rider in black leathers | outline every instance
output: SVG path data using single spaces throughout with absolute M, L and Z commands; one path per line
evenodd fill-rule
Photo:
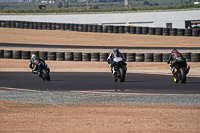
M 177 71 L 175 67 L 176 64 L 181 63 L 186 69 L 187 67 L 187 71 L 186 72 L 188 73 L 190 68 L 191 67 L 187 66 L 186 60 L 181 53 L 179 53 L 177 49 L 173 49 L 169 57 L 169 61 L 168 59 L 167 63 L 172 65 L 170 65 L 170 69 L 174 75 Z
M 38 65 L 40 62 L 44 62 L 45 64 L 45 61 L 38 57 L 34 54 L 33 54 L 31 59 L 29 63 L 29 67 L 32 69 L 32 73 L 35 74 L 36 74 L 40 75 L 40 71 L 38 71 Z
M 123 55 L 119 50 L 118 48 L 114 48 L 112 52 L 110 54 L 108 58 L 107 59 L 109 65 L 110 63 L 111 70 L 114 75 L 115 73 L 115 69 L 114 68 L 116 64 L 116 62 L 112 60 L 115 59 L 113 58 L 120 57 L 125 61 L 125 59 Z

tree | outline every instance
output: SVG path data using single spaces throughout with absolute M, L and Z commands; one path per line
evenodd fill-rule
M 61 2 L 59 3 L 58 3 L 57 7 L 60 8 L 63 6 Z
M 144 4 L 145 5 L 149 5 L 149 2 L 148 1 L 144 1 L 143 5 Z

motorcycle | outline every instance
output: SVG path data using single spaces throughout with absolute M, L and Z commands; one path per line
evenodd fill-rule
M 185 67 L 184 64 L 180 63 L 179 63 L 175 65 L 176 73 L 174 74 L 173 75 L 174 82 L 177 83 L 180 81 L 181 83 L 185 83 L 186 81 L 186 75 L 188 74 L 190 67 L 191 66 Z
M 115 71 L 113 75 L 114 80 L 116 83 L 119 78 L 120 82 L 124 82 L 125 80 L 125 76 L 127 69 L 126 65 L 127 65 L 124 60 L 120 57 L 116 57 L 118 58 L 115 58 L 112 60 L 116 62 L 115 68 L 114 66 L 114 71 Z
M 46 63 L 42 62 L 38 62 L 38 70 L 40 73 L 39 77 L 40 77 L 44 80 L 42 81 L 48 80 L 46 81 L 50 81 L 50 74 L 49 76 L 50 69 L 48 68 Z

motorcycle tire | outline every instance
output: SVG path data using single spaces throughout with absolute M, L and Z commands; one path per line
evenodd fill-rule
M 124 82 L 125 80 L 125 71 L 121 68 L 119 69 L 120 73 L 120 82 Z
M 47 73 L 46 69 L 43 69 L 41 75 L 41 76 L 44 82 L 46 80 L 47 78 L 48 73 Z
M 181 83 L 185 83 L 186 81 L 186 72 L 184 68 L 180 68 L 180 77 Z

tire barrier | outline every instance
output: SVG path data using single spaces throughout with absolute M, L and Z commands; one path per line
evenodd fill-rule
M 74 24 L 74 31 L 78 31 L 78 24 Z
M 119 33 L 125 33 L 124 28 L 126 27 L 124 26 L 119 26 L 118 34 Z
M 65 61 L 73 61 L 74 57 L 73 55 L 75 54 L 72 52 L 65 52 Z
M 191 62 L 200 62 L 200 53 L 191 53 Z
M 192 29 L 185 29 L 185 36 L 192 36 Z
M 138 62 L 144 62 L 144 53 L 136 53 L 135 57 L 135 61 Z
M 87 30 L 88 32 L 92 32 L 92 28 L 94 27 L 90 24 L 88 24 L 88 29 Z
M 33 22 L 33 29 L 38 29 L 38 22 Z
M 24 29 L 24 21 L 20 21 L 20 28 L 23 29 Z
M 82 32 L 83 30 L 83 24 L 79 24 L 78 27 L 78 31 Z
M 87 24 L 83 24 L 83 32 L 88 32 L 88 25 Z
M 42 30 L 42 23 L 40 22 L 38 22 L 38 28 L 36 29 Z
M 56 52 L 48 52 L 48 60 L 56 60 Z
M 192 36 L 196 37 L 200 35 L 200 31 L 199 33 L 200 30 L 198 29 L 192 29 Z
M 124 29 L 124 33 L 130 33 L 130 26 L 125 26 Z
M 6 21 L 1 21 L 1 27 L 6 27 Z
M 107 61 L 108 55 L 109 57 L 108 53 L 100 53 L 100 56 L 99 54 L 100 57 L 99 56 L 100 60 L 101 62 L 106 61 Z
M 99 56 L 100 58 L 99 54 L 100 53 L 91 53 L 91 61 L 99 61 Z
M 107 25 L 103 25 L 83 24 L 65 23 L 61 23 L 41 22 L 37 22 L 21 21 L 1 20 L 0 21 L 0 27 L 11 28 L 31 29 L 48 30 L 64 30 L 62 31 L 68 30 L 73 31 L 86 32 L 113 33 L 122 33 L 139 34 L 148 35 L 146 34 L 153 35 L 173 36 L 188 36 L 199 37 L 200 35 L 200 30 L 198 29 L 192 28 L 194 29 L 185 29 L 167 28 L 163 28 L 157 27 L 159 28 L 149 27 L 145 27 L 125 26 L 119 26 Z
M 47 23 L 47 30 L 51 30 L 51 23 Z
M 56 30 L 56 23 L 51 23 L 51 30 Z
M 31 59 L 32 54 L 35 54 L 44 60 L 64 61 L 102 61 L 100 62 L 106 61 L 110 53 L 92 53 L 72 52 L 57 52 L 39 51 L 35 51 L 7 50 L 0 49 L 0 58 L 11 59 Z M 125 58 L 127 62 L 167 62 L 169 58 L 170 53 L 123 53 L 123 55 Z M 187 62 L 200 62 L 200 53 L 182 53 L 183 57 L 185 58 Z
M 6 21 L 6 26 L 7 28 L 11 28 L 11 21 Z
M 185 30 L 183 29 L 177 29 L 177 36 L 184 36 L 185 34 Z
M 29 29 L 29 22 L 24 22 L 24 29 Z
M 154 53 L 153 56 L 153 61 L 156 62 L 162 62 L 162 53 Z
M 169 32 L 170 36 L 176 36 L 177 34 L 177 29 L 175 28 L 171 28 L 170 30 L 170 34 Z
M 16 28 L 15 25 L 15 21 L 11 21 L 11 28 Z
M 33 29 L 33 22 L 29 22 L 29 29 Z
M 103 33 L 107 33 L 108 31 L 108 26 L 103 25 L 102 27 L 102 31 Z
M 97 28 L 97 32 L 100 32 L 101 34 L 102 30 L 102 25 L 98 25 Z
M 0 58 L 4 58 L 4 50 L 0 49 Z
M 155 28 L 151 27 L 149 27 L 149 35 L 155 35 Z
M 136 27 L 136 34 L 142 34 L 142 27 Z
M 153 53 L 145 53 L 144 56 L 144 62 L 153 62 Z
M 170 53 L 163 53 L 163 57 L 162 58 L 163 60 L 161 61 L 166 62 L 170 59 L 169 58 Z
M 191 62 L 191 53 L 182 53 L 183 57 L 185 58 L 187 62 Z
M 55 26 L 56 31 L 57 30 L 60 30 L 60 23 L 55 23 L 56 28 Z
M 97 25 L 92 25 L 92 32 L 97 32 Z
M 70 23 L 69 25 L 69 29 L 70 31 L 74 31 L 74 24 Z
M 47 28 L 47 23 L 42 23 L 42 30 L 46 30 Z
M 47 57 L 47 52 L 45 51 L 39 51 L 39 57 L 44 60 L 45 60 L 49 59 Z
M 91 53 L 82 53 L 82 61 L 91 61 Z
M 163 35 L 165 36 L 169 36 L 170 32 L 170 29 L 168 28 L 163 28 Z
M 136 27 L 131 26 L 130 29 L 130 34 L 136 34 Z
M 119 33 L 119 26 L 113 26 L 113 33 Z
M 126 56 L 126 61 L 129 62 L 135 62 L 135 53 L 127 53 Z
M 4 58 L 7 59 L 12 59 L 12 55 L 13 51 L 11 50 L 4 50 Z
M 155 33 L 155 35 L 163 35 L 163 33 L 161 32 L 163 32 L 162 28 L 156 28 Z
M 21 59 L 22 54 L 21 56 L 22 52 L 22 51 L 17 50 L 13 50 L 13 56 L 12 54 L 13 59 Z
M 22 51 L 22 57 L 20 58 L 25 59 L 30 59 L 31 58 L 30 53 L 32 52 L 28 51 Z
M 65 61 L 65 53 L 63 52 L 56 52 L 56 60 L 59 61 Z
M 147 35 L 148 33 L 148 29 L 150 28 L 146 27 L 142 27 L 142 33 L 143 35 Z
M 108 28 L 107 31 L 109 33 L 113 33 L 113 26 L 110 25 L 106 27 Z
M 82 61 L 82 53 L 80 52 L 76 53 L 78 52 L 75 52 L 73 57 L 75 58 L 72 60 L 77 61 Z

